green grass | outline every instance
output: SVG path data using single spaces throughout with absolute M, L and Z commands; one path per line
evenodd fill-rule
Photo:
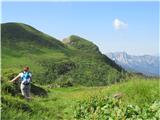
M 26 102 L 26 101 L 18 97 L 14 97 L 8 94 L 3 94 L 3 90 L 2 92 L 2 119 L 5 120 L 16 120 L 24 118 L 22 119 L 26 120 L 28 119 L 35 120 L 62 120 L 71 120 L 75 118 L 73 118 L 75 107 L 76 106 L 78 101 L 82 101 L 90 99 L 93 96 L 112 96 L 117 93 L 121 93 L 123 94 L 122 101 L 124 104 L 131 104 L 141 106 L 148 104 L 152 104 L 155 100 L 159 101 L 160 99 L 159 93 L 160 89 L 159 84 L 159 80 L 155 79 L 148 79 L 136 77 L 126 82 L 112 85 L 108 86 L 98 87 L 85 87 L 81 86 L 65 88 L 48 88 L 48 86 L 41 86 L 48 91 L 48 97 L 44 97 L 32 96 L 32 100 L 30 102 Z M 23 107 L 21 106 L 28 106 L 28 109 L 32 109 L 32 112 L 28 111 L 23 111 Z M 5 102 L 3 102 L 3 99 L 9 103 L 5 105 Z

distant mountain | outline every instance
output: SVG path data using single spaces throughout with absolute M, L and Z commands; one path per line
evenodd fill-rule
M 116 52 L 114 53 L 107 53 L 106 55 L 118 64 L 127 70 L 130 71 L 143 73 L 143 74 L 151 76 L 160 76 L 159 72 L 160 66 L 159 67 L 160 63 L 160 60 L 158 56 L 154 56 L 148 55 L 138 56 L 130 55 L 124 52 Z

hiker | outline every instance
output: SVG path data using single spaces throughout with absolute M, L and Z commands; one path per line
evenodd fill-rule
M 20 77 L 21 79 L 21 85 L 20 86 L 21 92 L 25 99 L 30 99 L 30 90 L 31 84 L 30 86 L 31 82 L 31 77 L 32 75 L 29 71 L 29 67 L 24 67 L 23 72 L 19 73 L 16 77 L 11 80 L 10 82 L 15 82 L 17 79 L 18 81 Z

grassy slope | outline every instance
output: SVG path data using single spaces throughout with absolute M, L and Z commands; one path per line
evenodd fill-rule
M 70 81 L 74 84 L 81 84 L 89 86 L 96 85 L 102 85 L 107 84 L 118 81 L 123 75 L 121 73 L 122 69 L 112 61 L 105 56 L 100 53 L 97 46 L 87 40 L 84 39 L 77 36 L 71 36 L 68 38 L 76 44 L 73 46 L 65 44 L 58 40 L 37 30 L 31 26 L 20 23 L 7 23 L 2 25 L 2 76 L 5 77 L 5 73 L 12 70 L 16 73 L 20 72 L 24 66 L 29 66 L 33 74 L 33 80 L 37 83 L 46 83 L 41 81 L 44 80 L 48 81 L 47 84 L 61 81 Z M 61 71 L 64 73 L 57 74 L 57 71 Z M 73 63 L 73 66 L 70 66 L 70 63 Z M 63 67 L 56 67 L 54 67 L 59 65 Z M 62 71 L 65 69 L 66 67 L 66 71 Z M 42 76 L 39 78 L 36 76 Z M 77 67 L 72 67 L 75 65 Z M 46 67 L 49 66 L 49 68 Z
M 34 71 L 41 70 L 39 65 L 37 65 L 37 61 L 47 58 L 59 59 L 65 58 L 65 56 L 63 52 L 62 52 L 64 48 L 65 50 L 64 44 L 63 44 L 58 40 L 37 30 L 30 26 L 25 24 L 19 23 L 6 23 L 1 25 L 2 37 L 2 42 L 1 40 L 2 46 L 2 67 L 4 71 L 9 68 L 12 69 L 16 70 L 16 69 L 20 71 L 23 65 L 33 66 L 30 68 Z
M 69 120 L 73 119 L 74 112 L 74 108 L 76 105 L 78 100 L 79 101 L 88 99 L 92 96 L 111 96 L 116 93 L 123 93 L 124 95 L 122 98 L 122 102 L 126 104 L 133 104 L 137 105 L 142 106 L 145 104 L 150 104 L 156 100 L 160 100 L 159 92 L 160 90 L 159 86 L 159 82 L 157 79 L 147 80 L 143 78 L 140 78 L 136 77 L 138 78 L 133 78 L 130 81 L 122 83 L 109 86 L 99 87 L 80 87 L 60 88 L 56 88 L 50 89 L 46 86 L 42 86 L 49 91 L 48 97 L 43 97 L 45 98 L 33 96 L 33 98 L 31 102 L 27 102 L 17 97 L 13 97 L 8 94 L 3 95 L 3 99 L 5 99 L 8 101 L 8 105 L 6 106 L 3 102 L 2 107 L 2 119 L 5 120 L 11 120 L 21 119 L 25 120 L 29 119 L 34 120 L 40 120 L 38 119 L 45 120 L 51 119 L 55 120 L 62 119 Z M 28 105 L 32 110 L 32 112 L 23 112 L 22 107 L 18 111 L 17 106 L 21 105 L 23 105 L 21 106 Z

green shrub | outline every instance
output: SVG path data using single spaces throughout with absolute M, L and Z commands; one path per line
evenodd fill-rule
M 3 74 L 3 76 L 1 80 L 1 89 L 3 93 L 9 93 L 14 96 L 18 94 L 19 92 L 20 94 L 19 82 L 17 81 L 13 84 L 8 81 L 12 80 L 15 76 L 17 76 L 18 73 L 12 70 L 7 70 L 9 71 L 5 71 Z
M 152 120 L 156 120 L 160 119 L 160 101 L 156 101 L 153 103 L 149 105 L 145 105 L 142 107 L 136 106 L 138 105 L 134 105 L 128 104 L 130 105 L 123 104 L 122 100 L 120 99 L 113 98 L 109 97 L 103 98 L 105 97 L 99 97 L 95 96 L 97 97 L 93 97 L 89 100 L 81 101 L 76 107 L 75 115 L 75 119 L 80 120 L 78 119 L 87 120 L 125 120 L 145 120 L 147 119 Z
M 41 84 L 46 84 L 55 83 L 57 79 L 58 79 L 62 76 L 63 76 L 74 69 L 76 66 L 74 62 L 68 61 L 64 61 L 57 63 L 56 63 L 51 60 L 47 60 L 45 61 L 40 61 L 39 65 L 40 64 L 44 69 L 41 73 L 35 73 L 35 77 L 34 77 L 37 82 Z

